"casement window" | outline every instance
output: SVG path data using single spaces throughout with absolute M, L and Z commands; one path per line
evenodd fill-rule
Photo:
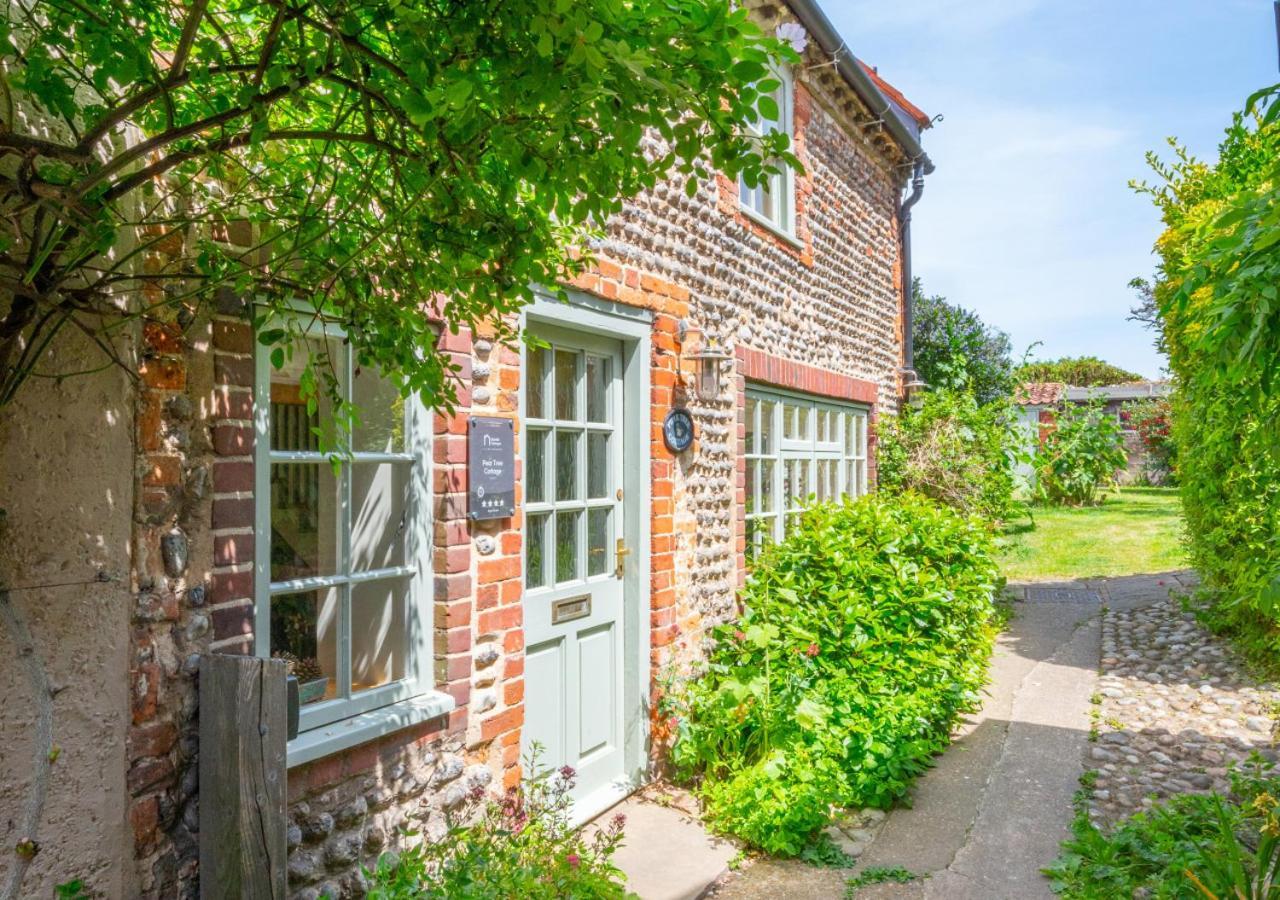
M 780 171 L 765 178 L 756 186 L 749 186 L 744 179 L 739 178 L 740 206 L 747 214 L 789 237 L 795 237 L 795 189 L 794 172 L 788 167 L 783 166 Z M 748 123 L 748 128 L 760 135 L 782 132 L 793 138 L 794 105 L 792 76 L 788 70 L 781 70 L 776 77 L 779 85 L 772 94 L 780 116 L 775 120 L 763 119 Z
M 766 540 L 780 540 L 811 497 L 821 501 L 860 496 L 868 491 L 867 444 L 868 408 L 772 390 L 748 388 L 745 413 L 746 483 L 746 519 L 749 556 Z
M 402 397 L 398 381 L 356 366 L 350 348 L 336 328 L 314 326 L 280 369 L 271 365 L 269 348 L 259 348 L 255 383 L 256 653 L 291 659 L 300 683 L 299 735 L 340 721 L 347 732 L 357 734 L 359 722 L 347 721 L 429 693 L 433 681 L 429 510 L 430 466 L 430 415 L 415 396 Z M 333 425 L 331 402 L 325 397 L 306 403 L 301 386 L 307 356 L 335 375 L 341 396 L 359 408 L 358 420 L 350 434 L 351 454 L 331 457 L 324 449 Z

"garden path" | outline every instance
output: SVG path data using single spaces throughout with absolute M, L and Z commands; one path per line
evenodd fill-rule
M 1012 585 L 1017 610 L 1008 630 L 1000 637 L 992 661 L 992 681 L 982 710 L 963 725 L 953 746 L 917 784 L 911 808 L 894 809 L 882 822 L 859 821 L 839 834 L 839 841 L 860 857 L 857 872 L 899 867 L 917 877 L 908 882 L 870 885 L 858 889 L 857 898 L 925 898 L 941 900 L 972 898 L 1019 900 L 1053 896 L 1039 870 L 1057 858 L 1059 842 L 1066 837 L 1087 748 L 1100 661 L 1103 604 L 1118 612 L 1167 602 L 1170 590 L 1190 582 L 1187 575 L 1163 575 Z M 841 898 L 851 871 L 815 868 L 793 861 L 759 860 L 712 889 L 715 897 L 727 900 L 755 900 L 759 898 Z

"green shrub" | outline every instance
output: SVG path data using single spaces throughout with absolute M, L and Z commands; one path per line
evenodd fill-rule
M 1144 896 L 1164 900 L 1205 900 L 1209 898 L 1240 898 L 1244 900 L 1275 900 L 1280 897 L 1280 851 L 1280 818 L 1275 797 L 1280 794 L 1280 781 L 1255 764 L 1247 775 L 1233 774 L 1232 797 L 1194 794 L 1175 795 L 1166 802 L 1124 820 L 1105 833 L 1091 824 L 1083 811 L 1076 817 L 1060 858 L 1044 872 L 1052 878 L 1054 890 L 1069 900 L 1102 900 L 1108 898 Z
M 667 693 L 664 711 L 678 720 L 672 760 L 679 774 L 695 781 L 711 825 L 769 853 L 798 855 L 828 821 L 832 805 L 886 807 L 901 796 L 947 742 L 956 716 L 976 708 L 993 636 L 993 596 L 998 578 L 987 528 L 917 494 L 891 497 L 883 492 L 840 505 L 826 504 L 808 510 L 783 542 L 767 547 L 756 561 L 743 595 L 745 611 L 740 620 L 717 630 L 705 674 Z
M 963 515 L 978 515 L 995 526 L 1017 516 L 1022 506 L 1015 498 L 1014 464 L 1024 452 L 1025 436 L 1016 428 L 1012 405 L 1006 400 L 997 400 L 981 406 L 971 394 L 947 390 L 928 391 L 921 408 L 905 408 L 898 416 L 881 419 L 877 440 L 877 476 L 880 489 L 892 492 L 911 490 L 954 508 Z
M 568 824 L 574 771 L 567 767 L 556 773 L 543 773 L 525 779 L 520 787 L 510 789 L 500 802 L 486 797 L 482 788 L 474 789 L 461 812 L 450 823 L 446 834 L 438 841 L 424 841 L 397 854 L 383 854 L 373 872 L 366 872 L 370 882 L 369 900 L 484 900 L 519 897 L 540 900 L 568 897 L 587 899 L 627 897 L 620 874 L 610 859 L 622 841 L 623 816 L 615 816 L 609 827 L 587 834 Z M 537 772 L 536 755 L 526 763 L 525 772 Z
M 1280 395 L 1273 373 L 1280 364 L 1280 331 L 1275 324 L 1276 249 L 1280 231 L 1274 216 L 1280 146 L 1280 124 L 1236 114 L 1212 164 L 1203 163 L 1175 145 L 1175 160 L 1169 164 L 1148 156 L 1159 180 L 1155 186 L 1139 185 L 1159 207 L 1166 229 L 1156 245 L 1162 263 L 1154 288 L 1163 342 L 1178 385 L 1172 404 L 1172 432 L 1177 448 L 1178 481 L 1185 512 L 1189 559 L 1201 575 L 1207 623 L 1234 635 L 1253 659 L 1274 666 L 1280 655 L 1280 501 Z M 1273 101 L 1266 114 L 1273 117 L 1280 107 Z
M 1102 410 L 1097 403 L 1081 405 L 1067 405 L 1056 411 L 1054 425 L 1043 442 L 1036 457 L 1038 497 L 1046 502 L 1068 505 L 1088 505 L 1097 502 L 1100 491 L 1115 483 L 1115 475 L 1127 462 L 1120 426 L 1116 419 Z
M 1082 387 L 1106 386 L 1141 381 L 1140 374 L 1118 368 L 1094 356 L 1066 357 L 1054 360 L 1024 362 L 1015 372 L 1015 378 L 1021 382 L 1053 382 Z

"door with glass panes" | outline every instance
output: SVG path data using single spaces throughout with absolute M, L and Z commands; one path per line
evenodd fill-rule
M 628 551 L 623 542 L 622 346 L 615 340 L 542 326 L 536 336 L 548 346 L 525 349 L 523 392 L 525 585 L 524 601 L 526 710 L 523 737 L 526 753 L 536 743 L 540 749 L 539 768 L 571 767 L 576 771 L 575 817 L 590 815 L 613 802 L 624 775 L 623 702 L 624 574 Z

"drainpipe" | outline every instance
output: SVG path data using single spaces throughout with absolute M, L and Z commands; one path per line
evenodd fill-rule
M 904 357 L 902 370 L 904 393 L 904 400 L 910 400 L 913 393 L 926 387 L 914 370 L 913 325 L 913 285 L 910 226 L 912 207 L 920 200 L 924 187 L 924 162 L 917 158 L 914 164 L 910 193 L 901 203 L 899 212 L 902 271 Z

